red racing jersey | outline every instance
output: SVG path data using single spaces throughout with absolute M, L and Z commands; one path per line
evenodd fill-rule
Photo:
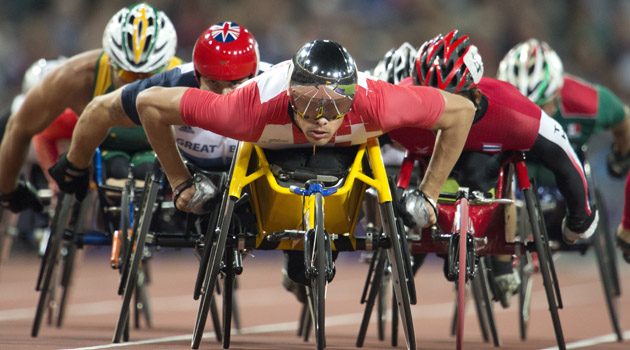
M 484 77 L 477 86 L 487 99 L 487 110 L 481 119 L 472 126 L 464 147 L 464 151 L 497 152 L 512 150 L 518 150 L 525 151 L 530 149 L 534 143 L 538 135 L 542 111 L 539 107 L 532 103 L 525 97 L 511 84 L 491 78 Z M 432 155 L 436 136 L 430 131 L 413 128 L 400 128 L 389 133 L 390 137 L 412 152 L 423 155 Z M 399 83 L 405 85 L 412 84 L 412 79 L 408 78 Z
M 250 142 L 265 148 L 285 148 L 309 144 L 302 132 L 292 123 L 289 113 L 289 99 L 287 92 L 289 61 L 285 61 L 273 67 L 266 72 L 250 80 L 226 95 L 221 95 L 210 92 L 192 88 L 185 92 L 180 103 L 180 114 L 187 125 L 196 126 L 233 139 Z M 343 123 L 329 143 L 336 146 L 349 146 L 363 143 L 400 127 L 431 128 L 440 117 L 444 109 L 445 101 L 438 89 L 416 86 L 399 86 L 375 79 L 367 74 L 359 72 L 355 98 L 351 110 L 344 119 Z

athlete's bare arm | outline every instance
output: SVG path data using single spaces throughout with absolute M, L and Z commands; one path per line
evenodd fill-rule
M 120 88 L 110 93 L 95 97 L 87 106 L 79 118 L 74 130 L 70 147 L 67 157 L 71 164 L 78 168 L 87 168 L 93 157 L 96 149 L 103 141 L 107 136 L 111 127 L 133 127 L 137 126 L 127 115 L 123 109 L 121 97 L 123 88 Z
M 468 135 L 474 116 L 475 109 L 471 101 L 466 98 L 440 90 L 445 100 L 445 107 L 443 113 L 431 129 L 437 132 L 435 148 L 424 176 L 419 188 L 432 199 L 437 199 L 442 188 L 460 155 Z
M 136 106 L 140 120 L 142 124 L 148 139 L 157 155 L 170 184 L 174 188 L 185 181 L 191 176 L 183 161 L 176 144 L 172 125 L 185 125 L 180 113 L 180 102 L 183 94 L 189 88 L 183 87 L 168 88 L 158 87 L 152 87 L 141 92 L 138 96 L 136 102 Z M 193 191 L 187 191 L 181 194 L 177 202 L 184 204 L 192 197 Z M 183 205 L 177 207 L 183 208 Z
M 42 131 L 59 115 L 68 107 L 79 113 L 84 109 L 90 99 L 94 81 L 96 63 L 101 50 L 93 50 L 74 56 L 47 75 L 43 80 L 29 91 L 22 106 L 15 114 L 10 117 L 0 150 L 0 193 L 11 193 L 15 188 L 19 173 L 25 161 L 31 138 L 36 134 Z

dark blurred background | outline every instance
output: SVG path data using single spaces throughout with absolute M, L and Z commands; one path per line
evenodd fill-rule
M 499 62 L 505 53 L 518 42 L 534 37 L 548 42 L 560 54 L 567 72 L 609 87 L 626 103 L 630 103 L 630 0 L 440 0 L 218 0 L 155 0 L 150 3 L 167 14 L 175 26 L 178 36 L 178 56 L 189 62 L 194 43 L 198 35 L 211 24 L 227 20 L 236 22 L 248 28 L 258 40 L 262 60 L 273 63 L 288 59 L 303 43 L 316 39 L 331 39 L 339 42 L 349 50 L 361 70 L 372 69 L 387 50 L 407 41 L 417 47 L 439 33 L 445 33 L 456 28 L 467 34 L 478 47 L 485 63 L 485 75 L 494 77 Z M 19 91 L 25 70 L 38 58 L 54 58 L 61 55 L 69 57 L 87 50 L 101 47 L 101 37 L 105 24 L 116 11 L 139 1 L 99 0 L 0 0 L 0 101 L 5 107 Z M 605 153 L 610 144 L 607 133 L 593 140 L 594 148 L 590 156 L 594 164 L 594 170 L 606 192 L 610 191 L 611 226 L 616 225 L 621 212 L 619 194 L 624 182 L 611 180 L 603 170 Z

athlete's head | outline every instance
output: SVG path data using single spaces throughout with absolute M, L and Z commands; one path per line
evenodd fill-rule
M 287 91 L 294 114 L 295 121 L 312 143 L 319 145 L 327 143 L 341 124 L 343 117 L 350 111 L 355 95 L 355 90 L 357 82 L 357 68 L 354 60 L 344 47 L 335 42 L 326 40 L 315 40 L 302 46 L 293 57 L 289 70 L 288 87 Z M 315 130 L 310 130 L 306 125 L 315 126 Z M 335 129 L 330 133 L 329 127 Z
M 202 86 L 200 77 L 204 77 L 215 82 L 222 81 L 231 82 L 234 86 L 258 74 L 259 54 L 258 45 L 252 34 L 244 27 L 233 22 L 221 22 L 207 28 L 197 39 L 193 52 L 193 59 L 196 76 Z
M 111 64 L 117 69 L 124 80 L 131 81 L 147 77 L 165 69 L 175 53 L 177 45 L 177 35 L 172 23 L 162 11 L 158 11 L 152 6 L 146 3 L 139 3 L 128 7 L 123 8 L 112 17 L 105 28 L 102 41 L 103 49 L 110 59 Z
M 417 51 L 412 45 L 405 41 L 398 49 L 393 48 L 389 50 L 381 61 L 377 65 L 374 70 L 373 75 L 378 78 L 393 84 L 396 84 L 411 75 L 416 57 Z
M 523 95 L 527 96 L 532 101 L 540 106 L 552 100 L 560 91 L 563 85 L 563 66 L 561 61 L 555 51 L 551 49 L 547 43 L 534 39 L 530 39 L 514 46 L 505 56 L 500 63 L 498 71 L 498 79 L 508 82 L 517 87 Z
M 471 44 L 468 36 L 461 34 L 456 29 L 444 36 L 440 34 L 433 39 L 424 43 L 418 50 L 413 71 L 414 80 L 417 85 L 434 87 L 452 93 L 466 92 L 474 88 L 479 82 L 483 75 L 483 63 L 476 46 Z

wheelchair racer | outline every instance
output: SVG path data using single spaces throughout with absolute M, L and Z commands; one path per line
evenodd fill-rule
M 95 98 L 86 108 L 79 118 L 68 153 L 62 156 L 52 170 L 61 189 L 68 193 L 85 193 L 89 180 L 88 167 L 98 146 L 107 135 L 110 128 L 115 127 L 127 128 L 134 127 L 141 127 L 136 108 L 136 97 L 143 91 L 153 86 L 171 87 L 176 86 L 194 87 L 220 94 L 226 94 L 240 84 L 257 75 L 260 69 L 266 69 L 270 64 L 260 62 L 257 42 L 249 30 L 236 23 L 227 21 L 218 23 L 209 27 L 198 37 L 193 52 L 193 62 L 184 64 L 146 79 L 136 81 L 112 92 Z M 238 141 L 199 128 L 181 125 L 174 128 L 178 147 L 188 160 L 203 169 L 228 168 Z M 203 201 L 197 200 L 190 210 L 198 215 L 206 212 Z M 79 169 L 83 175 L 70 179 L 65 179 L 63 175 L 70 169 Z
M 120 9 L 111 19 L 106 26 L 103 36 L 103 48 L 89 51 L 73 56 L 51 72 L 38 84 L 29 91 L 20 109 L 10 117 L 0 150 L 0 203 L 15 212 L 31 208 L 41 210 L 40 200 L 24 180 L 18 181 L 18 176 L 26 157 L 31 138 L 46 128 L 68 107 L 77 113 L 81 113 L 90 100 L 129 82 L 178 65 L 182 61 L 174 56 L 177 43 L 175 28 L 165 14 L 145 2 Z M 127 135 L 124 130 L 111 132 L 112 149 L 118 146 L 130 147 L 126 151 L 149 150 L 150 146 L 140 128 Z M 71 176 L 76 175 L 77 171 L 67 174 Z M 126 39 L 132 36 L 133 42 Z M 123 145 L 116 141 L 123 140 Z
M 608 89 L 600 85 L 593 85 L 578 78 L 565 73 L 559 56 L 546 42 L 535 39 L 530 39 L 514 46 L 505 56 L 500 63 L 498 71 L 498 79 L 506 81 L 514 85 L 526 96 L 559 122 L 566 132 L 570 142 L 574 149 L 583 159 L 585 146 L 593 134 L 603 130 L 610 130 L 613 140 L 610 151 L 606 158 L 608 173 L 613 177 L 621 178 L 627 174 L 630 167 L 630 108 Z M 537 162 L 528 162 L 529 175 L 535 175 L 539 184 L 544 185 L 552 195 L 555 182 Z M 550 234 L 559 232 L 559 224 L 552 220 L 545 220 Z M 630 254 L 630 236 L 623 239 L 617 239 L 621 246 L 626 245 L 625 254 Z M 562 198 L 556 198 L 560 203 L 564 202 Z
M 498 173 L 500 152 L 511 150 L 520 150 L 536 156 L 550 169 L 562 185 L 559 190 L 570 199 L 569 210 L 565 219 L 566 223 L 563 232 L 564 238 L 571 243 L 589 238 L 593 234 L 598 222 L 598 213 L 587 200 L 588 188 L 580 161 L 568 142 L 562 128 L 536 105 L 523 96 L 512 85 L 483 76 L 483 62 L 475 46 L 470 43 L 470 39 L 455 29 L 444 35 L 440 34 L 423 44 L 418 50 L 410 77 L 403 79 L 398 85 L 412 85 L 431 86 L 467 97 L 475 104 L 476 111 L 473 123 L 464 146 L 464 151 L 452 174 L 460 185 L 486 192 L 496 185 Z M 389 137 L 414 153 L 430 156 L 433 151 L 434 135 L 424 130 L 403 128 L 389 132 Z M 518 286 L 518 275 L 512 270 L 511 256 L 494 256 L 493 269 L 500 292 L 500 301 L 505 308 L 509 306 L 511 296 Z
M 442 137 L 438 142 L 440 149 L 429 166 L 429 174 L 420 185 L 420 190 L 426 192 L 426 199 L 413 209 L 413 213 L 422 227 L 436 221 L 434 200 L 458 156 L 472 119 L 473 109 L 470 102 L 460 97 L 434 89 L 421 87 L 400 87 L 373 79 L 365 74 L 357 71 L 355 62 L 347 51 L 337 42 L 318 40 L 302 45 L 291 60 L 278 64 L 226 95 L 219 95 L 202 90 L 178 88 L 151 88 L 138 95 L 137 104 L 140 119 L 172 186 L 183 188 L 176 205 L 183 209 L 199 189 L 186 185 L 191 176 L 177 151 L 176 144 L 170 126 L 186 124 L 200 127 L 235 139 L 254 143 L 264 148 L 279 149 L 312 147 L 315 152 L 317 147 L 329 146 L 349 146 L 363 143 L 397 127 L 406 126 L 424 127 L 442 131 Z M 297 268 L 288 271 L 289 278 L 298 283 L 307 284 L 304 274 L 304 259 L 290 254 L 288 266 Z M 417 106 L 414 113 L 400 113 L 400 104 Z

